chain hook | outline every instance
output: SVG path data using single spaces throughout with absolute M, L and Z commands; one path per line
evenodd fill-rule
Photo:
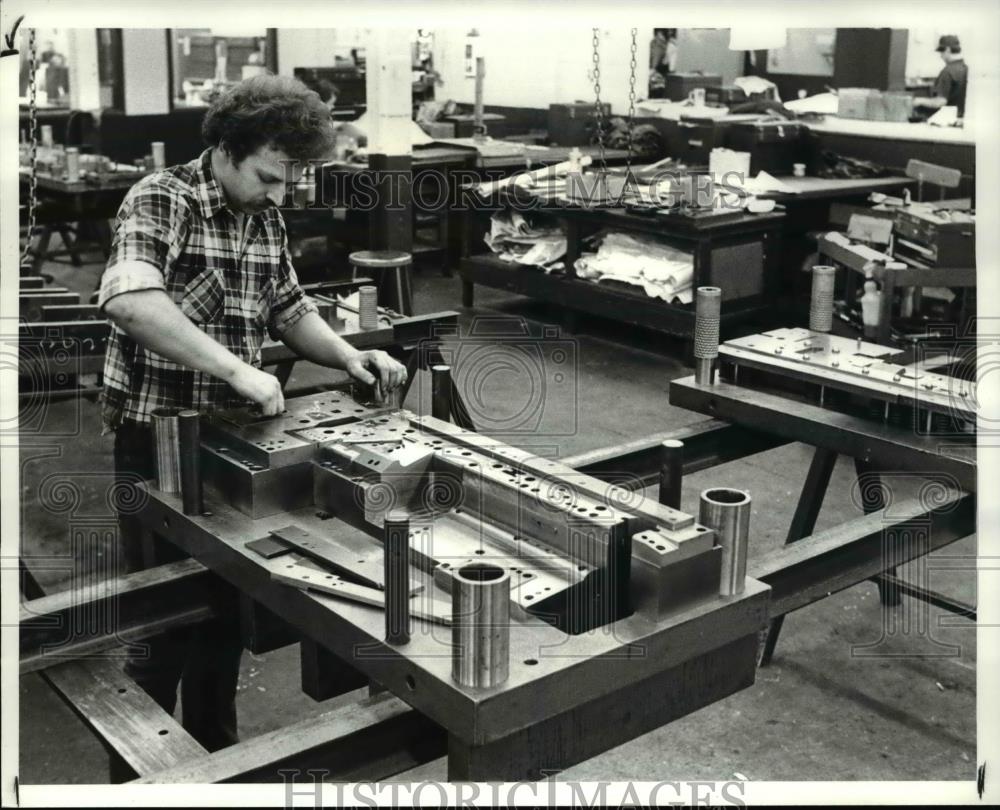
M 631 28 L 630 63 L 629 106 L 627 124 L 627 151 L 626 174 L 627 178 L 631 173 L 631 168 L 633 153 L 633 132 L 636 94 L 635 92 L 637 59 L 636 61 L 637 47 L 637 28 Z
M 37 88 L 36 84 L 37 66 L 36 29 L 31 27 L 29 35 L 29 121 L 30 165 L 28 207 L 28 222 L 26 238 L 20 261 L 22 269 L 29 264 L 29 258 L 32 254 L 32 240 L 36 229 L 37 203 L 37 156 L 38 144 L 37 121 Z
M 602 170 L 607 170 L 605 150 L 604 115 L 600 93 L 601 89 L 600 80 L 600 56 L 599 49 L 600 43 L 599 28 L 595 27 L 592 31 L 592 49 L 593 75 L 595 99 L 595 108 L 594 113 L 599 154 Z

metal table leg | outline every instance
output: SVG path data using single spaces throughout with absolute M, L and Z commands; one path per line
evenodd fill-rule
M 787 545 L 806 537 L 810 536 L 813 532 L 838 455 L 835 451 L 817 447 L 815 452 L 795 510 L 785 543 Z M 783 615 L 773 619 L 765 632 L 758 658 L 758 666 L 765 666 L 770 663 L 784 620 Z

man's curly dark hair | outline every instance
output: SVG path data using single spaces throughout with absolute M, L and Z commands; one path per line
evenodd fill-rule
M 317 93 L 295 78 L 260 74 L 245 80 L 226 92 L 210 106 L 202 123 L 202 136 L 209 147 L 225 146 L 236 165 L 263 145 L 282 151 L 294 160 L 307 161 L 324 157 L 332 150 L 335 138 L 330 112 Z

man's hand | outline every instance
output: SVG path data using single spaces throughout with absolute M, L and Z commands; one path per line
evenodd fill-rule
M 324 366 L 346 370 L 351 377 L 365 384 L 376 388 L 376 398 L 380 399 L 406 382 L 407 374 L 405 367 L 381 350 L 359 351 L 334 332 L 316 311 L 305 314 L 280 336 L 282 341 L 301 357 Z
M 265 415 L 275 415 L 283 411 L 284 407 L 280 384 L 276 378 L 249 365 L 201 330 L 181 311 L 163 289 L 147 289 L 120 294 L 107 301 L 104 307 L 104 313 L 137 343 L 177 364 L 202 371 L 228 383 L 238 394 L 258 404 Z M 157 272 L 154 268 L 149 268 L 147 275 Z
M 358 352 L 346 363 L 346 370 L 351 377 L 369 385 L 378 384 L 376 388 L 377 396 L 383 397 L 405 383 L 407 379 L 407 372 L 405 367 L 385 352 L 376 350 Z
M 261 409 L 263 416 L 274 416 L 281 413 L 284 409 L 284 401 L 280 383 L 275 376 L 244 363 L 236 368 L 233 374 L 227 380 L 230 386 L 240 395 L 256 403 Z

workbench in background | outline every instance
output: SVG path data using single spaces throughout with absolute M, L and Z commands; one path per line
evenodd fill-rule
M 558 306 L 567 316 L 572 330 L 575 313 L 585 313 L 690 339 L 694 329 L 694 306 L 673 304 L 646 295 L 640 287 L 607 285 L 580 278 L 575 274 L 574 263 L 581 255 L 583 238 L 603 229 L 652 236 L 693 255 L 694 269 L 693 286 L 719 286 L 723 288 L 722 329 L 759 317 L 767 317 L 779 290 L 779 265 L 783 212 L 758 213 L 730 212 L 723 216 L 690 217 L 679 214 L 631 214 L 622 209 L 583 208 L 579 206 L 547 204 L 538 209 L 554 216 L 566 230 L 567 248 L 563 273 L 547 273 L 541 269 L 502 260 L 492 254 L 482 252 L 483 217 L 481 212 L 471 212 L 466 253 L 458 269 L 463 283 L 462 303 L 473 307 L 475 284 L 502 289 Z
M 529 147 L 523 155 L 485 155 L 470 147 L 435 143 L 413 148 L 411 198 L 414 207 L 412 249 L 415 259 L 432 259 L 449 275 L 463 255 L 465 219 L 462 212 L 463 187 L 479 181 L 501 179 L 517 173 L 563 162 L 568 159 L 571 147 Z M 370 203 L 357 196 L 343 195 L 342 191 L 352 185 L 359 189 L 372 188 L 359 176 L 369 171 L 368 163 L 351 161 L 325 163 L 316 180 L 316 204 L 308 209 L 285 213 L 291 229 L 296 232 L 308 218 L 313 227 L 323 228 L 333 241 L 340 243 L 345 256 L 350 250 L 367 249 L 371 245 L 370 228 Z M 627 151 L 606 149 L 603 155 L 609 166 L 626 163 Z M 595 146 L 578 148 L 599 163 L 600 150 Z
M 948 190 L 948 197 L 975 197 L 976 146 L 972 131 L 953 127 L 939 127 L 924 123 L 902 123 L 846 119 L 827 115 L 823 121 L 810 122 L 808 126 L 816 141 L 817 148 L 856 158 L 873 161 L 902 174 L 909 160 L 914 159 L 962 171 L 962 180 L 958 188 Z M 937 189 L 926 188 L 925 193 L 930 201 L 937 198 Z
M 22 321 L 19 328 L 19 396 L 24 407 L 35 406 L 60 399 L 97 395 L 100 391 L 100 381 L 111 327 L 96 305 L 81 304 L 78 295 L 67 290 L 54 292 L 37 277 L 22 278 L 20 296 Z M 406 316 L 380 308 L 378 327 L 368 330 L 360 329 L 356 311 L 333 303 L 338 297 L 350 294 L 371 279 L 359 279 L 304 286 L 326 316 L 335 316 L 337 332 L 351 345 L 361 350 L 382 349 L 411 365 L 421 353 L 414 351 L 422 341 L 430 341 L 457 329 L 457 312 L 445 311 Z M 261 347 L 261 366 L 271 369 L 284 387 L 300 357 L 282 342 L 267 339 Z M 85 378 L 95 378 L 97 383 L 84 385 Z

